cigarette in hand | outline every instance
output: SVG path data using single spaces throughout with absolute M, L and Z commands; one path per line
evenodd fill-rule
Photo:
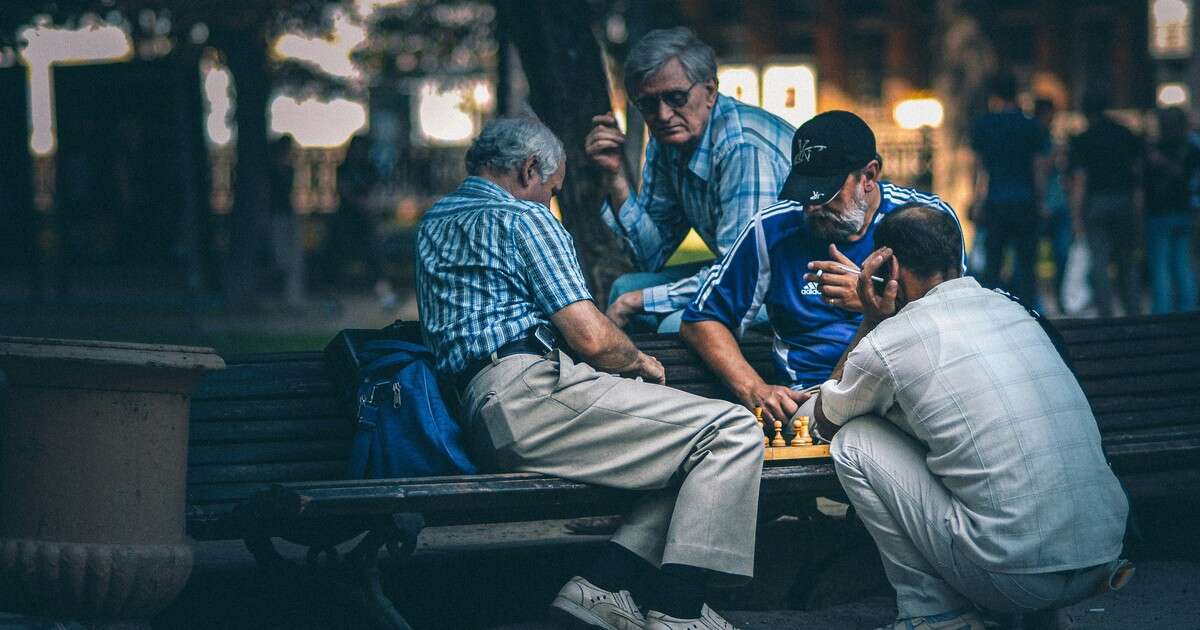
M 856 275 L 861 273 L 861 270 L 852 268 L 840 263 L 833 262 L 834 265 L 850 274 Z M 886 280 L 880 277 L 872 275 L 871 280 L 880 285 L 886 285 Z M 818 277 L 820 274 L 818 271 Z

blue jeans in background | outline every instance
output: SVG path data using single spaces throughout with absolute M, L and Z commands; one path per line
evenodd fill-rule
M 703 268 L 711 265 L 715 262 L 711 260 L 668 266 L 657 272 L 635 272 L 624 274 L 616 279 L 611 288 L 608 303 L 613 303 L 621 294 L 669 283 L 694 275 Z M 644 313 L 631 317 L 625 328 L 629 332 L 644 332 L 677 333 L 681 324 L 682 309 L 668 313 Z
M 1157 314 L 1175 311 L 1188 311 L 1197 309 L 1197 283 L 1192 251 L 1193 243 L 1194 219 L 1190 214 L 1170 214 L 1149 217 L 1147 223 L 1147 243 L 1152 291 L 1152 312 Z
M 1054 297 L 1061 313 L 1062 309 L 1062 289 L 1064 278 L 1064 274 L 1070 249 L 1074 239 L 1071 213 L 1069 208 L 1059 206 L 1051 208 L 1049 219 L 1044 224 L 1044 232 L 1050 243 L 1054 262 Z

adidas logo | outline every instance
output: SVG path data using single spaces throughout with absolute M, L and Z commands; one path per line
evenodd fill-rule
M 814 281 L 805 284 L 801 291 L 801 295 L 820 295 L 818 284 Z

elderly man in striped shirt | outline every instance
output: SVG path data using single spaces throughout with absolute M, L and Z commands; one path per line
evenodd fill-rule
M 717 257 L 726 253 L 756 211 L 774 203 L 789 171 L 788 144 L 794 130 L 788 122 L 761 109 L 718 93 L 714 52 L 685 27 L 651 31 L 632 48 L 625 64 L 625 83 L 652 136 L 648 144 L 640 194 L 630 190 L 619 148 L 627 141 L 611 113 L 593 118 L 595 126 L 584 143 L 589 158 L 607 174 L 607 201 L 601 213 L 608 226 L 628 243 L 640 271 L 619 277 L 612 287 L 607 314 L 617 325 L 669 332 L 678 332 L 681 310 L 691 301 L 713 265 L 713 261 L 664 266 L 692 227 Z
M 556 612 L 593 627 L 615 629 L 732 628 L 704 603 L 706 585 L 744 582 L 752 575 L 758 494 L 762 463 L 762 432 L 744 407 L 667 388 L 662 364 L 642 352 L 594 306 L 577 261 L 572 239 L 547 207 L 565 177 L 563 145 L 535 118 L 500 118 L 488 124 L 466 154 L 468 180 L 424 214 L 417 237 L 417 289 L 424 339 L 435 355 L 439 371 L 455 380 L 461 397 L 461 418 L 486 464 L 508 470 L 537 472 L 610 487 L 647 491 L 590 569 L 566 583 L 551 604 Z

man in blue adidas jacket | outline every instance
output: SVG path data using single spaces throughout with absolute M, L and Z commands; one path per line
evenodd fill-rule
M 882 217 L 910 202 L 930 205 L 954 215 L 953 209 L 936 196 L 881 181 L 882 158 L 877 154 L 874 134 L 864 120 L 847 111 L 829 111 L 812 118 L 798 129 L 792 141 L 792 167 L 777 204 L 761 209 L 706 280 L 684 314 L 680 334 L 748 408 L 763 407 L 764 420 L 787 422 L 809 396 L 800 390 L 826 381 L 861 321 L 861 305 L 855 290 L 860 265 L 874 249 L 874 227 Z M 774 357 L 780 376 L 785 376 L 790 386 L 771 385 L 746 362 L 736 342 L 765 304 L 774 333 Z

